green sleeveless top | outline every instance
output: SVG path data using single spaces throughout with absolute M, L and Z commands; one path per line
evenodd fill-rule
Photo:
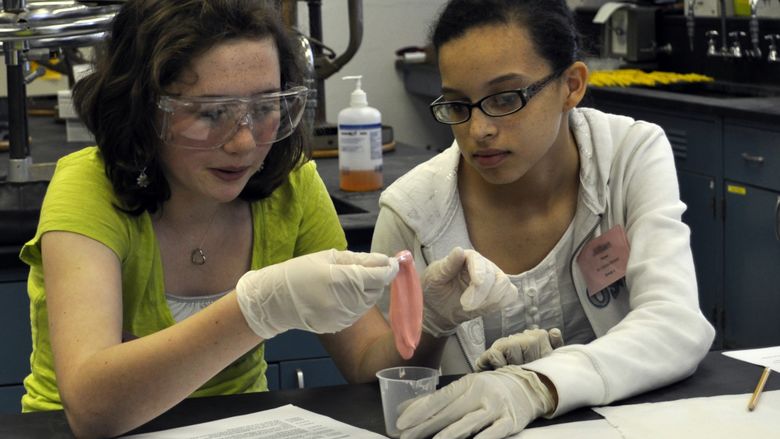
M 105 173 L 104 163 L 97 147 L 89 147 L 60 158 L 44 199 L 36 235 L 21 250 L 20 258 L 30 266 L 28 281 L 32 337 L 31 372 L 24 380 L 26 392 L 22 399 L 23 412 L 62 409 L 55 376 L 48 326 L 46 296 L 42 269 L 41 236 L 48 231 L 68 231 L 84 235 L 102 243 L 115 252 L 121 262 L 123 305 L 123 330 L 141 338 L 175 324 L 165 298 L 162 264 L 149 213 L 131 216 L 113 207 L 120 204 Z M 331 248 L 346 249 L 346 240 L 331 200 L 313 162 L 308 162 L 290 174 L 288 181 L 276 189 L 270 197 L 251 204 L 254 243 L 252 252 L 251 269 L 257 269 L 301 255 Z M 268 390 L 265 372 L 264 345 L 260 344 L 208 381 L 191 396 L 209 396 Z

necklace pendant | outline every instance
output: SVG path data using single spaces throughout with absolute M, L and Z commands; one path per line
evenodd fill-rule
M 206 256 L 204 252 L 201 248 L 195 248 L 191 253 L 191 263 L 195 265 L 204 265 L 206 261 Z

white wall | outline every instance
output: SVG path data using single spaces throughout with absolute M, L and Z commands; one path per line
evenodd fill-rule
M 424 46 L 427 42 L 429 27 L 446 0 L 363 0 L 363 16 L 364 32 L 361 46 L 353 58 L 342 69 L 325 80 L 326 100 L 326 115 L 328 122 L 335 123 L 340 110 L 349 105 L 349 95 L 354 87 L 354 81 L 343 81 L 342 76 L 363 74 L 363 88 L 368 95 L 369 105 L 380 110 L 383 118 L 383 124 L 393 126 L 395 141 L 417 146 L 447 147 L 451 143 L 452 135 L 449 128 L 434 121 L 428 110 L 429 99 L 410 94 L 405 90 L 401 71 L 395 69 L 395 50 L 408 46 Z M 346 0 L 330 0 L 322 2 L 323 42 L 338 54 L 343 53 L 347 47 L 349 32 Z M 298 26 L 303 33 L 308 34 L 308 10 L 305 2 L 299 2 Z
M 452 137 L 450 128 L 436 123 L 427 109 L 431 99 L 410 94 L 405 90 L 402 75 L 395 67 L 395 51 L 401 47 L 426 45 L 429 27 L 446 0 L 363 0 L 363 16 L 364 32 L 361 46 L 353 58 L 340 70 L 325 81 L 326 99 L 326 115 L 328 122 L 335 123 L 339 111 L 348 105 L 349 95 L 353 89 L 353 81 L 342 81 L 341 76 L 363 74 L 363 88 L 367 92 L 370 105 L 379 109 L 383 117 L 383 123 L 392 127 L 396 141 L 416 146 L 446 147 L 451 143 Z M 347 0 L 328 0 L 322 2 L 322 22 L 324 43 L 340 54 L 346 50 L 349 36 Z M 28 95 L 53 94 L 58 90 L 67 88 L 67 80 L 53 81 L 39 79 L 28 85 Z M 308 10 L 305 2 L 298 2 L 298 26 L 303 33 L 308 34 Z M 0 70 L 0 97 L 5 95 L 5 68 Z

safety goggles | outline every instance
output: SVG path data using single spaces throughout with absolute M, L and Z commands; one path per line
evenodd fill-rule
M 216 149 L 226 144 L 244 125 L 249 128 L 257 145 L 265 145 L 277 142 L 290 136 L 300 121 L 305 108 L 308 89 L 303 86 L 296 86 L 280 92 L 266 93 L 244 98 L 226 97 L 186 97 L 160 96 L 157 105 L 163 115 L 159 132 L 160 138 L 167 144 L 178 147 L 193 149 Z
M 471 117 L 473 108 L 478 107 L 485 114 L 492 117 L 500 117 L 515 113 L 525 107 L 531 99 L 553 80 L 562 74 L 563 70 L 559 70 L 536 82 L 524 88 L 500 92 L 485 97 L 474 103 L 463 101 L 445 101 L 442 95 L 430 104 L 430 109 L 435 119 L 441 123 L 451 125 L 459 124 L 468 121 Z

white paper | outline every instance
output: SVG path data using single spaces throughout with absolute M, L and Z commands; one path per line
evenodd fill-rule
M 331 418 L 308 411 L 293 405 L 286 405 L 281 407 L 264 411 L 198 424 L 156 432 L 125 436 L 125 439 L 272 439 L 283 437 L 287 439 L 318 439 L 387 438 L 381 435 L 337 421 Z
M 776 438 L 780 436 L 780 391 L 769 391 L 762 394 L 758 404 L 754 411 L 748 411 L 747 406 L 752 394 L 728 395 L 686 399 L 674 401 L 607 407 L 599 407 L 592 409 L 600 414 L 627 439 L 653 439 L 657 438 L 672 439 L 693 439 Z
M 743 361 L 765 367 L 768 367 L 776 372 L 780 372 L 780 346 L 772 347 L 754 349 L 730 351 L 723 352 L 724 355 Z
M 527 429 L 516 435 L 510 437 L 507 439 L 623 439 L 623 436 L 611 425 L 604 419 L 598 420 L 584 421 L 558 424 L 547 426 Z

